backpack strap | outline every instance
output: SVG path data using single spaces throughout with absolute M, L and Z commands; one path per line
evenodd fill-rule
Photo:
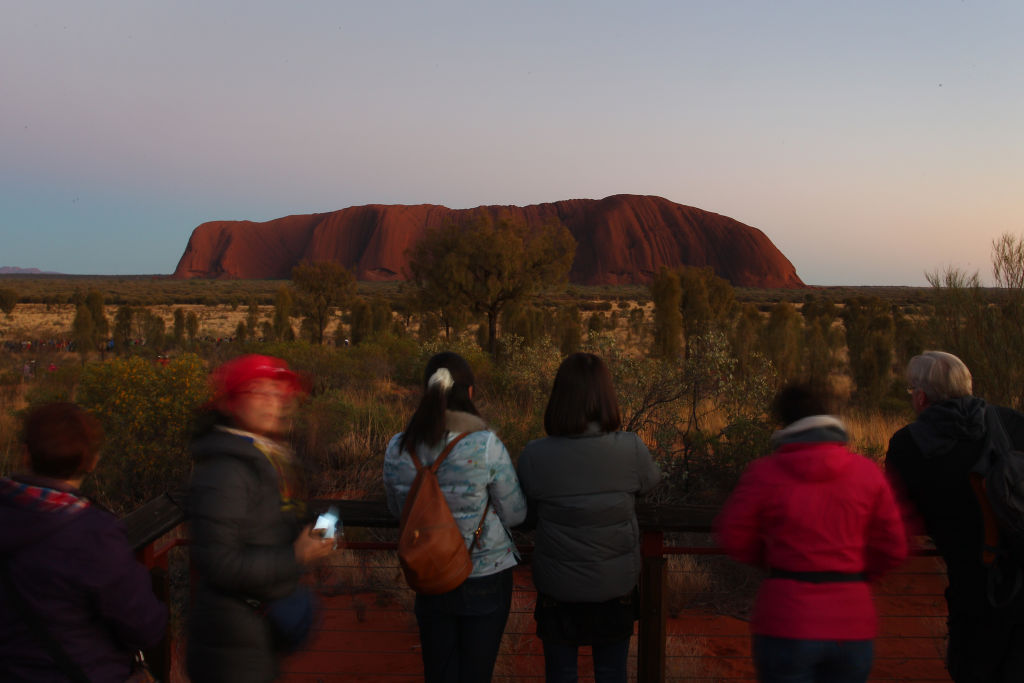
M 486 518 L 490 508 L 490 502 L 488 497 L 488 501 L 485 503 L 485 507 L 479 523 L 476 528 L 473 534 L 473 539 L 468 550 L 472 553 L 479 541 Z
M 430 466 L 429 471 L 435 475 L 443 461 L 446 459 L 457 443 L 473 432 L 462 432 L 450 441 Z M 473 539 L 468 549 L 472 553 L 479 541 L 486 518 L 490 508 L 490 503 L 488 499 L 479 523 L 476 528 L 473 534 Z M 411 451 L 407 451 L 415 466 L 418 472 L 426 467 L 420 461 Z M 407 514 L 405 510 L 403 510 L 402 522 L 403 524 Z
M 987 430 L 982 457 L 969 474 L 970 484 L 980 508 L 983 524 L 983 541 L 981 561 L 986 573 L 986 594 L 989 604 L 997 609 L 1006 607 L 1016 598 L 1024 583 L 1020 568 L 1012 562 L 999 561 L 1008 552 L 1002 545 L 998 519 L 986 491 L 986 476 L 989 470 L 994 467 L 1000 458 L 1010 457 L 1013 446 L 998 415 L 991 405 L 985 408 L 985 419 Z M 1002 589 L 1005 597 L 999 598 L 1000 587 L 1011 583 L 1009 590 Z
M 983 524 L 983 544 L 981 558 L 982 564 L 987 567 L 991 567 L 997 558 L 1000 546 L 1000 535 L 997 520 L 986 492 L 984 476 L 973 471 L 969 476 L 970 485 L 977 501 L 981 513 Z
M 441 464 L 445 460 L 457 443 L 472 432 L 464 432 L 459 434 L 449 442 L 430 466 L 429 469 L 435 475 Z M 425 467 L 410 449 L 407 453 L 412 460 L 418 472 Z
M 986 475 L 996 462 L 994 458 L 1005 457 L 1012 447 L 997 413 L 992 406 L 986 406 L 985 410 L 986 436 L 983 442 L 983 452 L 978 462 L 969 474 L 970 485 L 978 503 L 983 523 L 983 544 L 981 560 L 984 567 L 992 567 L 1001 550 L 999 524 L 986 491 Z

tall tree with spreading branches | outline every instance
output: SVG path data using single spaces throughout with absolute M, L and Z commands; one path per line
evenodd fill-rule
M 291 279 L 298 295 L 298 304 L 305 317 L 304 325 L 310 336 L 310 341 L 315 344 L 323 344 L 324 332 L 336 308 L 345 308 L 356 294 L 356 281 L 354 275 L 339 263 L 327 261 L 320 262 L 305 262 L 292 269 Z
M 505 219 L 496 222 L 486 213 L 467 224 L 428 229 L 424 237 L 408 253 L 412 280 L 422 293 L 421 300 L 437 307 L 453 304 L 487 318 L 487 348 L 492 355 L 497 354 L 498 317 L 509 305 L 525 303 L 542 292 L 566 286 L 577 242 L 562 224 L 554 222 L 535 228 Z

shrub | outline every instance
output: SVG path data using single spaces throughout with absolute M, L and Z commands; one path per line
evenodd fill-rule
M 38 367 L 35 374 L 36 378 L 26 393 L 26 399 L 30 406 L 34 406 L 52 402 L 73 400 L 75 391 L 82 369 L 81 365 L 74 364 L 61 367 L 52 372 Z
M 78 391 L 78 403 L 95 414 L 103 426 L 106 435 L 100 463 L 94 475 L 86 480 L 87 489 L 103 503 L 119 514 L 123 514 L 184 481 L 190 462 L 186 454 L 194 409 L 208 398 L 207 371 L 201 359 L 193 354 L 184 354 L 163 365 L 135 357 L 118 358 L 106 363 L 92 363 L 84 369 Z

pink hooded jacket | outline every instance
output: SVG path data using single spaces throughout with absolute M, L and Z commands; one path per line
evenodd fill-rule
M 814 581 L 766 577 L 758 594 L 751 622 L 752 633 L 776 637 L 818 640 L 866 640 L 877 634 L 877 615 L 868 582 L 900 564 L 908 554 L 907 540 L 897 503 L 883 473 L 873 461 L 847 450 L 841 421 L 823 414 L 797 421 L 772 437 L 777 451 L 750 464 L 714 525 L 719 543 L 735 560 L 769 569 L 797 572 L 864 574 L 868 580 Z

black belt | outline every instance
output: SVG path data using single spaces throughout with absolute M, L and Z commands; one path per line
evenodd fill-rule
M 866 574 L 862 572 L 856 573 L 849 573 L 830 571 L 792 571 L 776 568 L 771 568 L 769 572 L 769 578 L 777 578 L 788 579 L 815 584 L 828 583 L 859 582 L 863 582 L 867 581 Z

